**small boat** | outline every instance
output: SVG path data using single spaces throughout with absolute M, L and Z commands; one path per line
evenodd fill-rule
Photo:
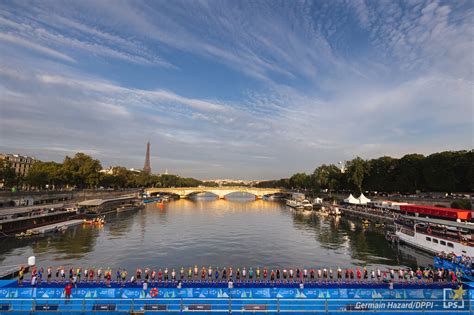
M 15 234 L 15 237 L 18 238 L 25 238 L 33 236 L 33 233 L 29 232 L 23 232 Z
M 105 224 L 105 217 L 95 217 L 97 218 L 89 219 L 90 220 L 84 219 L 83 222 L 85 224 L 97 225 L 101 225 Z
M 311 210 L 313 209 L 313 205 L 307 200 L 306 199 L 301 202 L 301 206 L 306 210 Z
M 157 197 L 148 197 L 150 198 L 146 198 L 142 200 L 144 204 L 156 202 L 160 202 L 161 200 L 161 198 Z
M 125 204 L 117 208 L 117 211 L 118 213 L 123 212 L 137 210 L 143 209 L 144 207 L 144 205 L 140 203 L 136 202 L 128 204 Z
M 338 216 L 341 215 L 341 212 L 338 207 L 334 206 L 331 206 L 329 212 L 330 215 Z
M 329 210 L 325 207 L 323 206 L 319 209 L 318 214 L 319 214 L 323 216 L 328 216 L 329 214 Z
M 51 232 L 56 233 L 60 233 L 66 231 L 68 228 L 68 226 L 64 225 L 62 226 L 57 227 Z
M 293 199 L 287 199 L 286 201 L 286 205 L 293 208 L 297 208 L 299 204 L 299 202 Z

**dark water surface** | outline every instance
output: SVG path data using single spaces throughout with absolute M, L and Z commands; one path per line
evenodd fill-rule
M 358 265 L 407 266 L 414 267 L 431 263 L 431 257 L 406 247 L 400 248 L 390 246 L 384 237 L 383 230 L 375 227 L 363 228 L 357 221 L 346 218 L 323 217 L 318 215 L 304 215 L 292 210 L 281 203 L 261 200 L 211 200 L 205 198 L 201 200 L 182 200 L 172 201 L 161 207 L 155 204 L 148 204 L 144 210 L 115 214 L 107 217 L 107 224 L 102 228 L 83 226 L 68 229 L 64 234 L 26 240 L 8 239 L 0 240 L 0 266 L 7 266 L 25 263 L 28 256 L 34 255 L 38 265 L 124 268 L 132 271 L 137 267 L 174 267 L 199 265 L 226 266 L 260 266 L 277 267 L 318 266 L 345 267 Z

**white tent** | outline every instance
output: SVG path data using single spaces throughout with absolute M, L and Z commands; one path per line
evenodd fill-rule
M 346 203 L 353 204 L 359 204 L 359 200 L 355 198 L 351 193 L 348 198 L 344 199 L 345 204 Z
M 356 199 L 360 202 L 358 203 L 362 205 L 367 205 L 371 200 L 369 198 L 365 197 L 365 196 L 362 192 L 361 195 Z

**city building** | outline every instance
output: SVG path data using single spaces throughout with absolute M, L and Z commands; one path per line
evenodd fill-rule
M 120 167 L 116 166 L 110 166 L 110 167 L 103 169 L 102 168 L 99 172 L 103 174 L 112 175 L 116 175 Z M 141 172 L 141 170 L 140 169 L 130 168 L 126 170 L 137 174 Z
M 25 156 L 17 154 L 4 154 L 0 153 L 0 161 L 7 161 L 10 163 L 11 167 L 15 169 L 15 173 L 20 176 L 25 176 L 28 172 L 32 165 L 37 161 L 35 157 Z

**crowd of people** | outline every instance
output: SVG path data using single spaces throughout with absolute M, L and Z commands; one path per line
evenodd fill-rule
M 372 282 L 382 282 L 386 283 L 401 282 L 459 282 L 461 277 L 460 271 L 456 272 L 445 269 L 391 269 L 387 270 L 360 268 L 361 267 L 343 269 L 339 268 L 277 268 L 273 269 L 256 267 L 240 268 L 225 267 L 221 268 L 209 266 L 200 268 L 196 265 L 193 267 L 176 269 L 172 268 L 144 269 L 138 268 L 130 275 L 126 269 L 120 268 L 114 271 L 110 268 L 66 268 L 62 266 L 55 268 L 51 267 L 43 268 L 32 267 L 30 281 L 33 286 L 40 284 L 44 281 L 48 283 L 54 282 L 71 282 L 74 286 L 81 282 L 94 283 L 104 283 L 109 286 L 112 281 L 123 284 L 130 283 L 181 282 L 185 281 L 190 282 L 217 282 L 226 281 L 249 282 L 281 282 L 285 283 L 292 282 L 334 282 L 338 283 L 347 282 L 367 283 Z M 21 267 L 18 277 L 19 285 L 23 285 L 25 269 Z
M 438 254 L 437 253 L 437 257 L 448 261 L 454 264 L 456 264 L 466 268 L 466 269 L 470 270 L 474 269 L 474 262 L 472 258 L 468 256 L 464 255 L 458 256 L 454 253 L 448 253 L 442 252 Z
M 388 218 L 390 218 L 397 219 L 400 215 L 400 214 L 388 209 L 376 207 L 363 206 L 359 205 L 343 205 L 342 208 L 346 208 L 347 209 L 370 214 L 381 216 Z

